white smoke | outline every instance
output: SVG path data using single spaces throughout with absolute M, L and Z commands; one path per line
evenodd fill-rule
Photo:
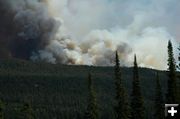
M 114 53 L 117 49 L 121 59 L 121 64 L 127 66 L 131 66 L 133 61 L 134 54 L 136 53 L 138 58 L 138 64 L 141 66 L 162 69 L 166 69 L 167 53 L 167 44 L 170 39 L 176 46 L 178 37 L 178 31 L 179 27 L 178 22 L 180 18 L 175 16 L 180 16 L 177 11 L 180 11 L 180 1 L 176 0 L 141 0 L 137 1 L 127 0 L 126 1 L 122 0 L 115 1 L 111 0 L 39 0 L 34 0 L 25 4 L 20 0 L 16 0 L 23 6 L 29 7 L 34 10 L 36 15 L 30 15 L 35 16 L 40 13 L 45 14 L 33 19 L 41 19 L 37 21 L 42 21 L 43 26 L 41 30 L 52 28 L 48 25 L 54 25 L 51 30 L 47 30 L 51 36 L 43 36 L 45 40 L 48 40 L 47 44 L 41 49 L 32 55 L 30 59 L 37 60 L 42 60 L 54 63 L 76 64 L 80 64 L 108 66 L 113 64 L 114 60 Z M 50 22 L 44 22 L 44 18 L 53 21 L 52 24 L 46 24 Z M 22 32 L 18 35 L 23 36 L 27 32 Z M 33 24 L 37 24 L 35 20 L 30 20 Z M 20 17 L 24 13 L 23 9 Z M 20 19 L 17 13 L 17 18 Z M 29 0 L 23 0 L 27 2 Z M 41 10 L 37 9 L 41 7 Z M 18 9 L 22 9 L 22 8 L 15 8 Z M 59 23 L 61 24 L 59 28 Z
M 63 23 L 57 35 L 57 39 L 64 37 L 69 37 L 68 40 L 64 39 L 64 43 L 59 44 L 63 44 L 65 57 L 67 58 L 64 63 L 82 64 L 95 65 L 100 65 L 104 66 L 108 65 L 112 65 L 114 61 L 114 54 L 115 50 L 118 50 L 121 60 L 121 64 L 127 66 L 131 66 L 134 54 L 136 53 L 138 57 L 138 62 L 140 66 L 155 68 L 160 69 L 166 69 L 167 49 L 167 43 L 170 38 L 175 45 L 176 43 L 175 39 L 177 34 L 174 31 L 175 27 L 174 23 L 171 23 L 171 18 L 168 18 L 168 13 L 174 14 L 177 12 L 173 10 L 169 11 L 171 6 L 176 6 L 175 8 L 179 10 L 178 5 L 168 0 L 161 0 L 157 1 L 153 0 L 148 0 L 144 3 L 142 0 L 134 2 L 129 0 L 125 1 L 92 0 L 91 1 L 85 0 L 80 0 L 76 1 L 72 0 L 64 0 L 60 1 L 56 0 L 51 1 L 47 1 L 49 12 L 53 17 L 60 19 Z M 68 44 L 72 45 L 69 49 Z M 58 50 L 53 50 L 56 52 Z M 172 27 L 174 28 L 172 31 Z M 173 38 L 172 33 L 174 36 Z

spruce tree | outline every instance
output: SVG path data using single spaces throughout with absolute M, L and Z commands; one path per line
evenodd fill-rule
M 168 75 L 168 85 L 166 97 L 166 103 L 173 104 L 177 103 L 177 94 L 176 79 L 176 68 L 174 56 L 173 51 L 173 47 L 171 41 L 169 41 L 168 44 L 168 72 L 169 70 Z
M 117 51 L 116 50 L 115 60 L 116 64 L 115 65 L 115 76 L 114 80 L 115 78 L 116 94 L 115 101 L 116 101 L 114 109 L 115 109 L 115 119 L 129 119 L 130 117 L 130 110 L 128 100 L 127 94 L 124 87 L 123 88 L 122 80 L 121 71 L 119 59 Z
M 145 119 L 145 113 L 144 102 L 142 97 L 140 83 L 138 71 L 138 67 L 136 59 L 136 55 L 134 56 L 134 60 L 133 75 L 132 88 L 132 92 L 131 97 L 132 95 L 131 104 L 131 119 Z
M 180 71 L 180 44 L 178 48 L 177 48 L 179 52 L 178 61 L 177 67 Z
M 89 90 L 88 94 L 89 98 L 88 96 L 88 103 L 86 111 L 84 117 L 84 119 L 99 119 L 98 107 L 97 103 L 96 94 L 93 87 L 92 82 L 91 74 L 89 74 L 88 77 L 88 92 Z
M 178 96 L 177 94 L 178 98 L 177 96 L 178 102 L 179 105 L 180 103 L 180 75 L 178 75 L 177 78 L 177 92 Z M 178 63 L 177 67 L 180 72 L 180 45 L 178 49 L 179 50 Z
M 154 112 L 154 119 L 164 119 L 164 104 L 162 91 L 161 86 L 159 80 L 159 75 L 157 71 L 156 78 L 156 82 L 155 97 Z

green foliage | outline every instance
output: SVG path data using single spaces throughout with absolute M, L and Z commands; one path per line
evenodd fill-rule
M 177 97 L 178 100 L 178 104 L 180 104 L 180 75 L 177 75 L 177 92 L 178 96 L 177 94 L 178 98 Z M 179 50 L 178 63 L 177 67 L 180 71 L 180 45 L 178 49 Z
M 154 112 L 155 112 L 154 115 L 154 119 L 164 119 L 164 104 L 162 90 L 159 80 L 159 75 L 157 71 L 156 84 L 156 88 L 155 97 Z
M 97 102 L 96 96 L 95 92 L 93 88 L 91 74 L 89 74 L 88 79 L 88 86 L 89 94 L 88 92 L 89 97 L 88 102 L 87 109 L 84 116 L 85 119 L 99 119 L 98 107 Z
M 144 112 L 145 110 L 144 103 L 141 92 L 141 89 L 139 77 L 138 67 L 136 59 L 136 55 L 134 58 L 134 62 L 133 75 L 133 79 L 132 84 L 133 82 L 132 92 L 131 107 L 131 115 L 132 117 L 130 118 L 135 119 L 145 119 L 145 112 Z
M 176 76 L 176 68 L 174 56 L 173 51 L 173 47 L 171 41 L 169 41 L 168 44 L 168 71 L 169 69 L 168 78 L 169 76 L 168 81 L 168 87 L 166 97 L 166 103 L 173 104 L 177 103 L 177 91 Z
M 115 116 L 114 114 L 115 119 L 129 119 L 130 117 L 130 111 L 128 99 L 127 94 L 124 87 L 122 83 L 123 83 L 122 80 L 121 72 L 119 59 L 117 51 L 116 50 L 116 54 L 115 61 L 116 59 L 115 72 L 114 70 L 115 74 L 115 76 L 114 80 L 115 78 L 116 94 L 115 101 L 116 101 L 115 105 L 114 109 L 115 107 Z
M 100 115 L 102 119 L 112 119 L 114 112 L 114 104 L 115 100 L 114 93 L 116 91 L 114 87 L 114 67 L 106 67 L 84 66 L 76 66 L 57 64 L 56 65 L 52 64 L 44 63 L 40 62 L 34 63 L 28 61 L 16 60 L 0 60 L 0 96 L 3 97 L 3 102 L 6 102 L 6 107 L 4 110 L 4 119 L 22 119 L 18 116 L 23 114 L 21 111 L 23 102 L 28 99 L 26 98 L 31 96 L 31 104 L 33 108 L 33 112 L 37 119 L 78 119 L 83 118 L 84 112 L 87 107 L 87 97 L 88 95 L 87 80 L 85 80 L 90 69 L 93 74 L 94 81 L 93 82 L 96 87 L 97 97 Z M 146 109 L 146 118 L 153 119 L 153 110 L 155 86 L 155 77 L 154 73 L 158 70 L 149 69 L 145 68 L 139 68 L 139 74 L 141 78 L 141 84 L 142 94 L 144 98 Z M 133 68 L 121 67 L 122 80 L 125 88 L 128 94 L 131 94 L 132 80 L 133 72 Z M 159 75 L 161 79 L 162 91 L 164 95 L 167 88 L 167 73 L 164 71 L 158 71 Z
M 177 48 L 179 52 L 178 60 L 177 64 L 178 63 L 176 67 L 180 70 L 180 44 L 178 48 Z

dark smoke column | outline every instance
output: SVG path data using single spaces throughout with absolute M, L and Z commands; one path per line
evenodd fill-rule
M 0 42 L 3 42 L 3 46 L 5 47 L 2 48 L 6 50 L 7 54 L 11 54 L 13 57 L 18 58 L 29 60 L 33 52 L 38 52 L 38 50 L 42 50 L 49 44 L 50 40 L 52 40 L 60 25 L 60 23 L 58 22 L 48 14 L 48 10 L 47 9 L 46 4 L 43 3 L 43 1 L 37 0 L 17 0 L 19 1 L 12 0 L 8 0 L 4 1 L 0 0 L 0 16 L 1 20 L 0 25 Z M 1 56 L 1 51 L 0 54 Z

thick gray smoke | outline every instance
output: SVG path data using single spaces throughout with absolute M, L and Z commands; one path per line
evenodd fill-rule
M 176 47 L 176 40 L 179 36 L 178 31 L 180 27 L 178 25 L 179 18 L 174 16 L 180 16 L 177 11 L 180 11 L 180 2 L 177 0 L 141 0 L 137 1 L 125 0 L 127 1 L 121 0 L 116 1 L 110 0 L 31 0 L 5 0 L 7 1 L 0 0 L 0 16 L 1 20 L 0 25 L 0 41 L 5 44 L 1 49 L 1 54 L 8 54 L 5 57 L 11 56 L 19 58 L 28 59 L 35 61 L 41 60 L 53 63 L 76 64 L 80 64 L 108 66 L 113 64 L 114 60 L 114 53 L 117 49 L 121 59 L 121 65 L 130 66 L 132 65 L 134 53 L 136 53 L 138 57 L 138 62 L 140 66 L 162 69 L 166 69 L 167 49 L 167 42 L 170 38 Z
M 4 34 L 11 37 L 9 45 L 11 53 L 14 57 L 26 59 L 28 59 L 33 55 L 31 54 L 36 53 L 40 50 L 45 48 L 45 46 L 49 44 L 54 37 L 60 25 L 60 22 L 49 16 L 47 8 L 43 2 L 39 2 L 38 0 L 9 0 L 5 1 L 1 1 L 1 6 L 2 6 L 1 10 L 3 13 L 2 15 L 6 14 L 6 16 L 0 17 L 5 20 L 1 21 L 2 24 L 7 23 L 5 24 L 10 24 L 9 27 L 1 27 L 1 29 L 8 29 L 2 34 Z M 10 31 L 13 33 L 9 34 L 9 32 Z M 6 22 L 7 19 L 11 19 L 7 21 Z

